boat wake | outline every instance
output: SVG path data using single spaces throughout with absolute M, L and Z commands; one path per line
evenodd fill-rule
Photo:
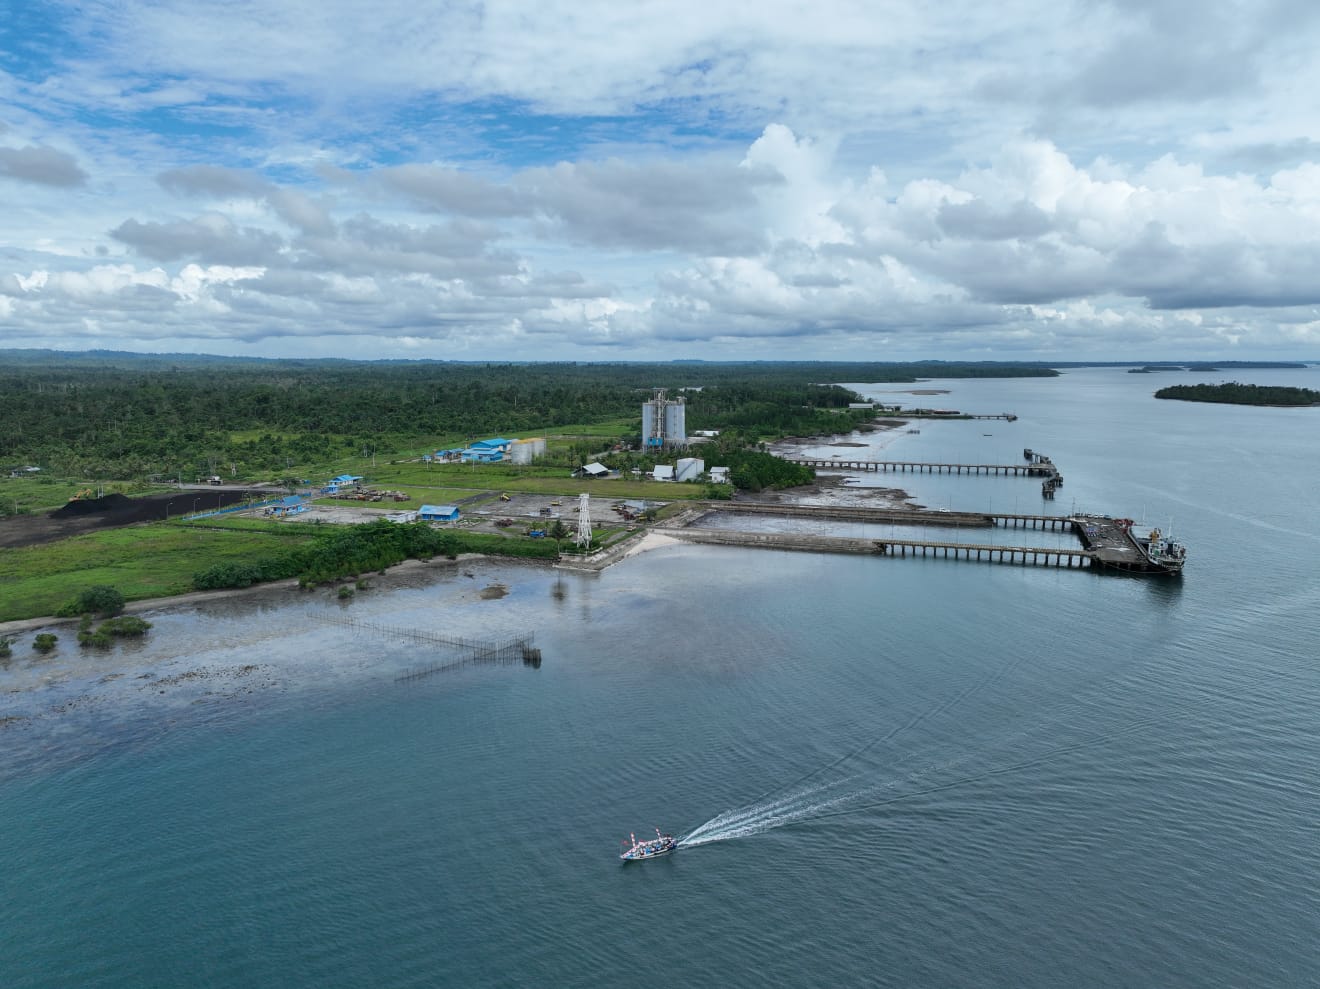
M 749 836 L 804 821 L 846 813 L 878 798 L 888 795 L 901 786 L 917 784 L 970 758 L 966 756 L 932 764 L 880 783 L 866 784 L 861 773 L 854 773 L 830 780 L 832 774 L 843 772 L 877 746 L 890 744 L 897 738 L 946 713 L 972 695 L 992 687 L 1013 671 L 1023 661 L 1019 655 L 932 707 L 820 767 L 766 792 L 745 807 L 725 811 L 700 825 L 680 839 L 680 844 L 691 846 Z M 890 765 L 898 765 L 915 757 L 914 753 Z
M 861 774 L 824 782 L 818 781 L 778 795 L 764 797 L 744 807 L 724 811 L 693 829 L 677 841 L 680 846 L 689 847 L 752 836 L 792 825 L 862 813 L 918 797 L 960 789 L 1003 777 L 1030 772 L 1073 754 L 1098 747 L 1190 714 L 1174 713 L 1160 717 L 1139 720 L 1055 746 L 1030 756 L 1020 751 L 1001 762 L 977 769 L 969 765 L 983 753 L 972 753 L 929 764 L 881 782 L 867 783 Z M 945 774 L 962 767 L 963 773 L 950 778 Z M 842 760 L 836 760 L 824 769 L 837 767 Z
M 847 777 L 834 781 L 805 786 L 793 791 L 740 808 L 727 810 L 699 825 L 679 839 L 679 845 L 687 847 L 751 836 L 798 823 L 836 816 L 860 809 L 906 785 L 916 784 L 936 773 L 953 767 L 959 760 L 927 766 L 918 771 L 877 784 L 867 785 L 856 777 Z

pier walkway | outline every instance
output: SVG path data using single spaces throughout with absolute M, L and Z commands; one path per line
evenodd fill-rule
M 1097 554 L 1091 550 L 1045 547 L 1005 546 L 934 540 L 867 539 L 780 533 L 753 533 L 729 530 L 678 528 L 655 528 L 655 532 L 691 543 L 738 546 L 795 551 L 896 556 L 929 556 L 1008 564 L 1081 568 L 1094 565 Z
M 898 472 L 1007 475 L 1042 477 L 1054 476 L 1057 472 L 1052 464 L 1042 462 L 1022 464 L 975 464 L 892 461 L 852 460 L 840 458 L 819 458 L 794 457 L 785 459 L 790 462 L 820 470 L 879 472 L 893 471 Z
M 729 502 L 704 502 L 704 511 L 692 511 L 679 523 L 653 530 L 687 542 L 818 552 L 876 554 L 890 556 L 928 556 L 989 562 L 1074 568 L 1098 567 L 1132 573 L 1166 573 L 1170 570 L 1150 560 L 1132 532 L 1132 520 L 1082 514 L 1067 516 L 1027 513 L 977 513 L 892 509 L 873 509 L 857 506 L 814 506 Z M 849 538 L 792 533 L 757 533 L 711 528 L 690 528 L 691 523 L 719 512 L 952 528 L 1012 527 L 1074 532 L 1081 544 L 1079 548 L 987 544 L 948 539 Z
M 709 501 L 699 503 L 703 510 L 693 514 L 685 524 L 690 524 L 714 513 L 775 516 L 787 518 L 806 518 L 896 525 L 933 526 L 956 528 L 983 528 L 995 526 L 1006 528 L 1024 528 L 1061 531 L 1077 531 L 1074 517 L 1049 514 L 975 512 L 885 507 L 877 508 L 862 506 L 825 506 L 782 504 L 769 502 Z

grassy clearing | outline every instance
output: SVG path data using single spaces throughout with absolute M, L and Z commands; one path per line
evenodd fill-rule
M 538 539 L 518 538 L 501 534 L 460 531 L 455 533 L 458 540 L 458 553 L 482 553 L 510 557 L 537 558 L 554 560 L 558 554 L 555 541 L 547 538 Z
M 419 464 L 391 465 L 378 469 L 372 486 L 405 490 L 409 488 L 421 489 L 427 480 L 448 485 L 448 499 L 454 501 L 481 492 L 516 492 L 567 497 L 573 497 L 584 491 L 606 499 L 684 500 L 704 498 L 705 486 L 700 484 L 679 484 L 620 478 L 588 481 L 571 477 L 567 468 L 501 464 L 439 464 L 429 468 Z M 429 493 L 425 496 L 429 502 L 433 495 Z M 426 488 L 431 493 L 437 488 Z
M 549 431 L 527 435 L 538 436 L 544 435 L 548 440 L 570 440 L 590 438 L 604 438 L 613 439 L 631 432 L 638 432 L 640 428 L 640 417 L 633 417 L 605 421 L 600 423 L 559 426 Z
M 102 584 L 116 587 L 129 601 L 180 594 L 191 590 L 193 573 L 217 563 L 243 561 L 273 554 L 288 546 L 288 540 L 308 538 L 300 533 L 286 530 L 281 532 L 245 531 L 240 527 L 197 526 L 157 523 L 100 531 L 32 547 L 0 550 L 0 622 L 49 615 L 87 587 Z

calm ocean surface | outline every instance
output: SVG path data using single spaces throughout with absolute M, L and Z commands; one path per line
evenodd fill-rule
M 1085 369 L 1045 380 L 932 382 L 951 391 L 921 403 L 979 412 L 1016 411 L 1019 421 L 914 423 L 922 432 L 874 435 L 875 450 L 821 448 L 855 457 L 1019 463 L 1024 445 L 1051 455 L 1067 480 L 1051 507 L 1034 480 L 889 474 L 866 482 L 904 488 L 929 507 L 1105 512 L 1172 527 L 1190 550 L 1181 582 L 952 561 L 823 556 L 695 546 L 660 548 L 590 577 L 506 564 L 469 563 L 390 592 L 363 592 L 347 612 L 366 620 L 488 638 L 534 632 L 543 666 L 474 666 L 401 685 L 395 674 L 432 658 L 423 646 L 321 621 L 341 609 L 324 597 L 242 598 L 155 614 L 152 640 L 79 677 L 13 693 L 42 672 L 25 654 L 0 673 L 0 717 L 29 718 L 0 732 L 0 987 L 724 986 L 1311 986 L 1320 984 L 1320 455 L 1320 410 L 1238 408 L 1153 401 L 1160 384 L 1201 378 Z M 656 826 L 693 837 L 675 856 L 626 868 L 617 861 L 618 840 Z M 1206 375 L 1320 387 L 1320 369 Z M 914 402 L 891 385 L 854 386 L 883 400 Z M 228 675 L 170 680 L 200 667 Z

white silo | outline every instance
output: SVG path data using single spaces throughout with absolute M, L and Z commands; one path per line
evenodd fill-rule
M 644 447 L 651 448 L 686 444 L 685 399 L 681 397 L 675 400 L 667 400 L 665 389 L 655 389 L 651 400 L 642 405 L 642 434 Z

